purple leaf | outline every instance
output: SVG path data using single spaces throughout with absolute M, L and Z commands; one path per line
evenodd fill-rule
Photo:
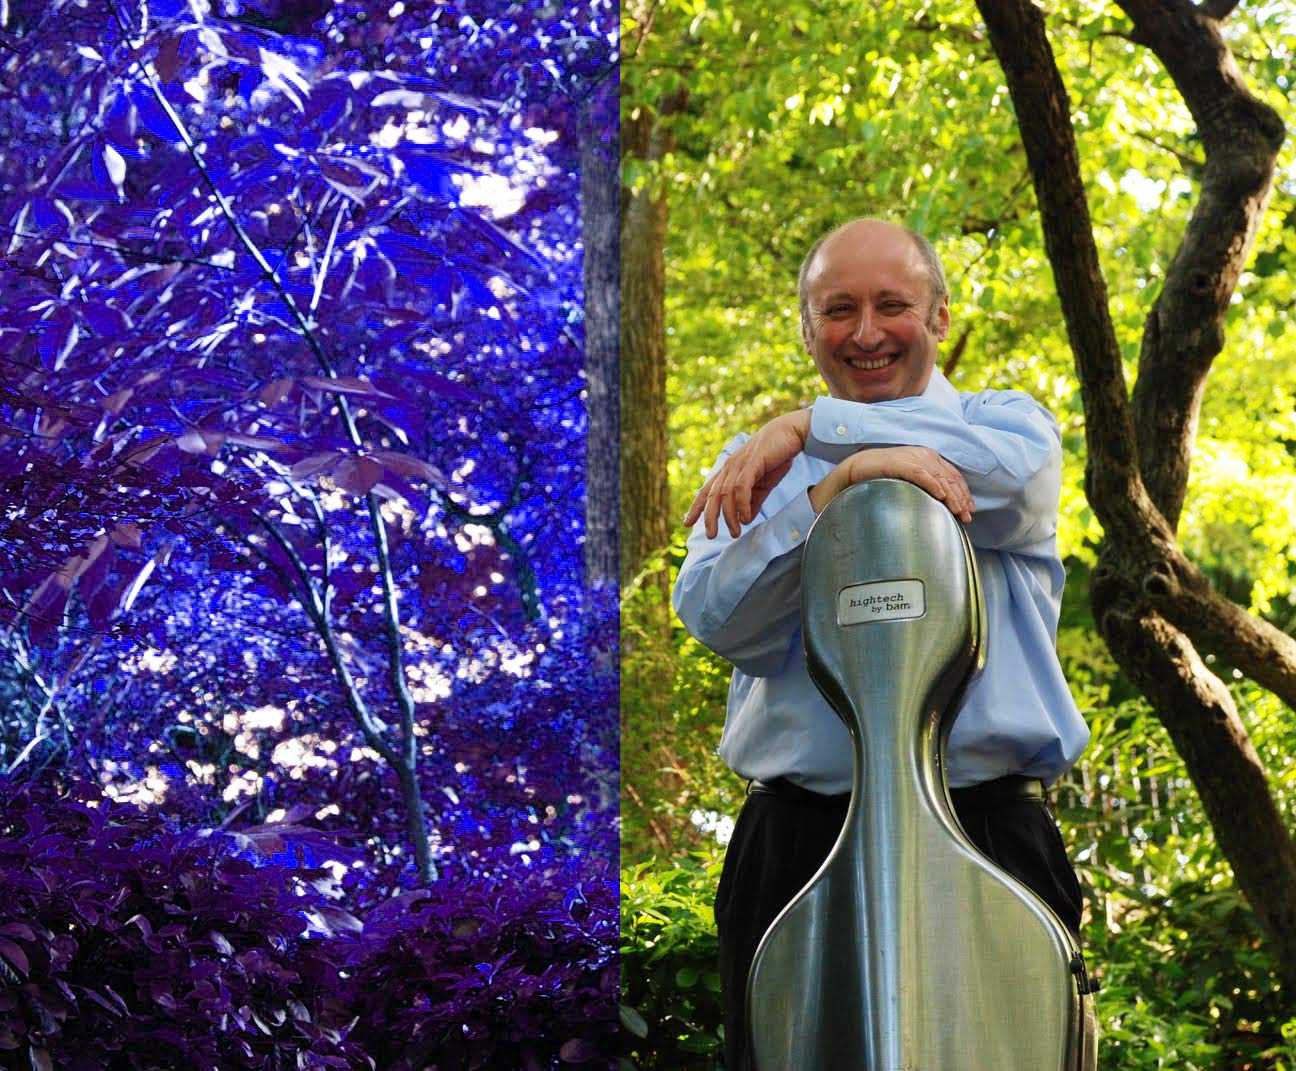
M 0 937 L 0 955 L 19 973 L 25 976 L 30 972 L 30 965 L 27 955 L 19 945 L 5 937 Z
M 368 457 L 348 457 L 338 464 L 332 474 L 334 479 L 342 488 L 355 495 L 364 495 L 371 491 L 381 480 L 384 474 L 384 467 L 380 462 Z
M 182 142 L 182 136 L 180 131 L 147 85 L 136 83 L 131 87 L 130 98 L 134 106 L 139 124 L 150 133 L 169 142 Z

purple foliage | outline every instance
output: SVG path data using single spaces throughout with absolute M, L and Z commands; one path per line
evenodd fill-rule
M 620 982 L 615 957 L 619 934 L 615 875 L 609 866 L 605 875 L 574 883 L 576 875 L 558 870 L 523 881 L 492 883 L 449 881 L 387 901 L 368 915 L 352 978 L 357 1022 L 350 1035 L 382 1067 L 395 1071 L 463 1071 L 478 1068 L 542 1071 L 553 1068 L 605 1069 L 613 1066 L 618 1019 L 614 999 Z
M 262 1007 L 251 980 L 192 997 L 181 976 L 291 949 L 297 978 L 271 977 L 321 1024 L 346 1022 L 332 970 L 349 938 L 302 937 L 301 911 L 330 891 L 358 917 L 418 881 L 398 766 L 412 767 L 442 879 L 427 903 L 474 902 L 471 887 L 510 889 L 481 942 L 519 940 L 567 990 L 535 982 L 563 1035 L 525 1043 L 540 1057 L 589 1066 L 612 995 L 594 951 L 613 908 L 595 877 L 615 852 L 615 602 L 582 589 L 583 410 L 578 121 L 587 102 L 611 131 L 614 5 L 470 0 L 110 0 L 10 0 L 0 35 L 0 774 L 10 773 L 5 874 L 49 933 L 2 930 L 0 1020 L 42 1030 L 55 1067 L 93 1052 L 165 1059 L 98 989 L 87 949 L 107 948 L 142 979 L 155 967 L 181 1013 L 228 996 L 237 1003 L 221 1067 L 277 1067 L 276 1040 L 295 1029 L 303 1051 L 349 1058 L 345 1037 L 304 1037 L 291 1015 L 266 1033 L 239 1009 Z M 135 909 L 100 906 L 104 931 L 64 962 L 69 888 L 98 898 L 109 874 Z M 77 970 L 75 1015 L 42 1011 L 4 950 L 15 944 L 30 970 Z M 196 919 L 179 875 L 203 872 L 220 892 L 205 908 L 233 955 L 187 940 Z M 103 786 L 98 804 L 55 804 L 38 785 L 60 778 Z M 553 917 L 541 874 L 560 897 L 584 888 L 598 920 Z M 522 918 L 533 907 L 555 934 L 548 968 Z M 140 988 L 141 1024 L 171 1011 Z M 71 999 L 48 975 L 49 1008 Z M 137 1066 L 108 1054 L 95 1067 Z M 148 804 L 147 818 L 113 799 Z
M 331 740 L 341 754 L 414 748 L 443 845 L 455 840 L 455 796 L 488 813 L 497 787 L 507 815 L 476 823 L 507 854 L 521 807 L 565 813 L 614 767 L 608 686 L 591 686 L 591 666 L 608 652 L 574 644 L 589 608 L 580 584 L 582 448 L 577 112 L 612 69 L 612 5 L 445 3 L 175 3 L 149 5 L 60 3 L 11 6 L 0 113 L 0 228 L 5 234 L 0 332 L 0 614 L 8 653 L 0 680 L 17 713 L 0 727 L 0 763 L 21 775 L 64 764 L 111 785 L 169 780 L 167 805 L 192 820 L 223 821 L 255 793 L 254 821 L 297 801 L 273 747 L 306 736 Z M 250 710 L 284 709 L 277 740 L 240 727 Z M 298 773 L 322 808 L 330 796 L 314 766 Z M 391 841 L 390 813 L 374 824 Z M 321 762 L 332 777 L 348 763 Z
M 105 800 L 85 786 L 61 799 L 47 788 L 0 783 L 0 1059 L 7 1065 L 75 1071 L 193 1069 L 370 1067 L 361 1050 L 344 1036 L 346 1008 L 339 1003 L 339 972 L 355 944 L 344 936 L 361 924 L 314 889 L 326 875 L 307 869 L 255 865 L 237 855 L 227 837 L 178 830 L 164 818 Z
M 47 786 L 0 784 L 0 1063 L 15 1055 L 26 1065 L 75 1071 L 324 1067 L 418 1069 L 609 1067 L 615 1050 L 618 924 L 612 867 L 577 870 L 557 865 L 506 881 L 450 879 L 389 899 L 359 918 L 332 902 L 337 888 L 327 869 L 266 863 L 268 853 L 344 857 L 314 831 L 287 824 L 234 837 L 209 830 L 181 830 L 163 816 L 113 802 L 82 783 L 60 796 Z

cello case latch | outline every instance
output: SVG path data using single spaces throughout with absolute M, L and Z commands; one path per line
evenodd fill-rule
M 1082 996 L 1099 992 L 1102 987 L 1101 981 L 1095 977 L 1091 979 L 1088 973 L 1082 952 L 1077 951 L 1071 960 L 1070 969 L 1077 981 L 1078 991 Z

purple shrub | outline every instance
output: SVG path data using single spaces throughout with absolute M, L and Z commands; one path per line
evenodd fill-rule
M 0 1064 L 44 1071 L 113 1071 L 356 1068 L 373 1066 L 342 1030 L 345 1009 L 338 1004 L 339 966 L 353 941 L 340 936 L 360 925 L 312 887 L 322 872 L 252 863 L 236 854 L 232 840 L 208 831 L 180 831 L 161 816 L 112 802 L 84 784 L 59 797 L 51 788 L 0 786 Z
M 449 881 L 391 899 L 370 913 L 351 973 L 356 1021 L 350 1036 L 386 1071 L 424 1071 L 602 1069 L 614 1066 L 619 976 L 615 957 L 618 933 L 617 898 L 611 875 L 573 887 L 571 872 L 555 871 L 526 880 L 490 884 Z

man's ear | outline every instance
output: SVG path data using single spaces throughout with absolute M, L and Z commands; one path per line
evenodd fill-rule
M 803 315 L 800 320 L 801 336 L 805 352 L 809 355 L 813 356 L 811 349 L 811 343 L 812 339 L 808 323 L 806 317 Z
M 950 325 L 950 314 L 948 302 L 948 295 L 941 298 L 941 303 L 935 311 L 933 332 L 939 342 L 944 342 L 948 336 Z

